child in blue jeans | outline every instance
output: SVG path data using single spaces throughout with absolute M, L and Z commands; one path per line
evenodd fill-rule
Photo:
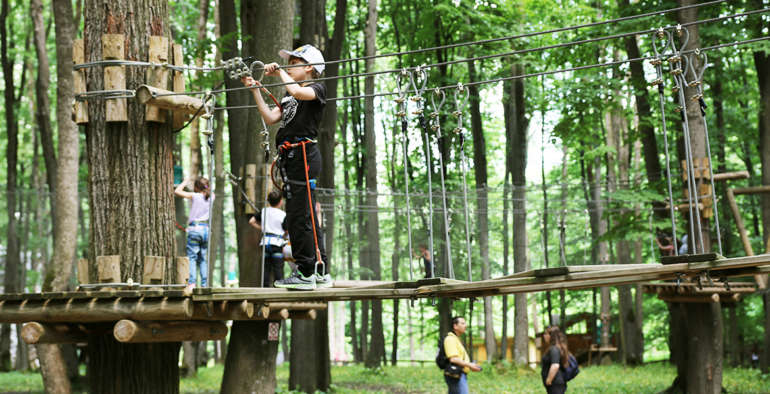
M 197 281 L 196 277 L 198 269 L 200 270 L 201 282 L 201 287 L 207 287 L 208 271 L 207 260 L 207 254 L 209 234 L 210 204 L 213 197 L 211 194 L 208 179 L 202 177 L 197 179 L 193 185 L 193 192 L 185 191 L 185 187 L 192 183 L 189 177 L 176 187 L 174 192 L 176 196 L 192 200 L 188 223 L 186 230 L 187 236 L 186 252 L 190 262 L 190 274 L 188 282 L 188 289 L 194 288 Z

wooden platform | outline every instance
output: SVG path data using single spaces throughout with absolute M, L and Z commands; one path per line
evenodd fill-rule
M 111 289 L 92 288 L 88 290 L 67 292 L 0 295 L 0 322 L 17 323 L 33 321 L 55 323 L 85 323 L 114 322 L 124 319 L 139 321 L 182 321 L 279 320 L 289 318 L 311 318 L 313 314 L 306 311 L 326 309 L 326 302 L 333 301 L 376 299 L 407 299 L 444 297 L 465 298 L 565 289 L 580 289 L 696 277 L 708 271 L 713 278 L 744 276 L 770 273 L 770 254 L 732 258 L 719 258 L 709 261 L 667 264 L 597 265 L 575 266 L 529 271 L 502 278 L 471 282 L 439 278 L 409 282 L 365 281 L 339 281 L 336 287 L 311 291 L 296 291 L 272 288 L 199 288 L 188 294 L 178 288 L 151 287 L 136 285 L 104 284 Z

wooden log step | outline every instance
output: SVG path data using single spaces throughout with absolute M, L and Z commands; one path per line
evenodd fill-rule
M 617 269 L 634 268 L 645 268 L 650 266 L 650 264 L 606 264 L 602 265 L 576 265 L 555 267 L 531 270 L 533 277 L 545 277 L 559 275 L 567 275 L 573 273 L 598 271 L 607 270 L 611 268 Z
M 666 265 L 680 263 L 688 263 L 707 262 L 720 260 L 725 258 L 716 253 L 705 253 L 703 254 L 694 254 L 674 256 L 663 256 L 661 259 L 661 264 Z
M 0 302 L 0 322 L 9 323 L 20 323 L 33 321 L 42 322 L 69 322 L 73 323 L 112 322 L 123 319 L 146 320 L 186 320 L 191 318 L 193 314 L 193 302 L 189 299 L 168 299 L 164 298 L 142 299 L 124 299 L 120 298 L 110 299 L 93 298 L 88 300 L 56 300 L 12 302 L 6 301 Z
M 115 326 L 113 332 L 116 340 L 125 343 L 145 343 L 168 342 L 195 341 L 222 340 L 227 334 L 227 327 L 223 322 L 200 321 L 160 321 L 154 322 L 126 320 L 120 320 Z
M 112 329 L 112 325 L 90 325 L 88 326 L 80 324 L 50 323 L 31 322 L 24 324 L 21 333 L 21 338 L 28 344 L 47 344 L 54 343 L 59 344 L 88 342 L 89 337 L 107 332 Z
M 740 300 L 740 294 L 736 294 L 725 296 L 721 296 L 718 294 L 712 294 L 710 295 L 659 295 L 658 298 L 666 302 L 685 303 L 710 303 L 714 302 L 729 303 L 734 303 Z

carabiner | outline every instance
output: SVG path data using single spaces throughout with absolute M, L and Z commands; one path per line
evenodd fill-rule
M 265 68 L 265 67 L 264 63 L 258 60 L 256 60 L 250 64 L 249 68 L 250 72 L 250 76 L 256 81 L 261 83 L 264 76 Z M 258 67 L 257 72 L 255 72 L 255 66 L 257 66 Z

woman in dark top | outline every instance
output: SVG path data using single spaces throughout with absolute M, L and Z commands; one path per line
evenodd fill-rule
M 566 341 L 563 341 L 561 332 L 557 326 L 551 326 L 544 331 L 543 340 L 544 348 L 541 364 L 541 374 L 542 380 L 548 394 L 558 394 L 565 393 L 567 388 L 566 382 L 563 375 L 562 368 L 568 366 L 568 350 Z

